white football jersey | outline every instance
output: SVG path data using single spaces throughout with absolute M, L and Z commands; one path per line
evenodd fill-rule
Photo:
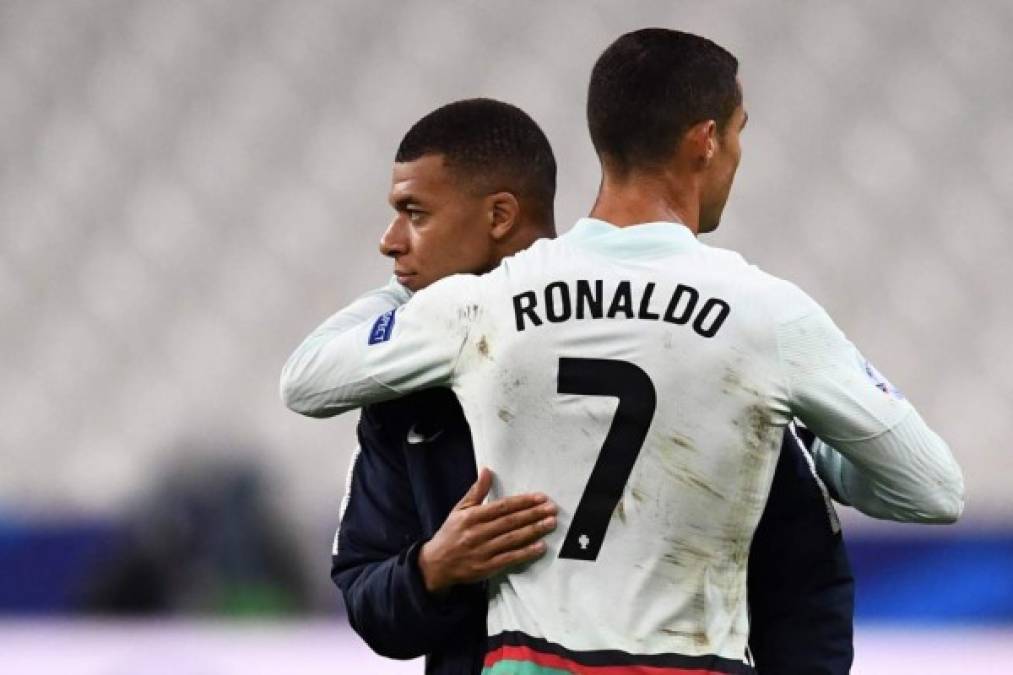
M 784 427 L 796 416 L 864 472 L 900 481 L 949 485 L 959 502 L 960 473 L 946 447 L 895 389 L 878 386 L 861 357 L 818 304 L 793 285 L 747 264 L 738 254 L 704 245 L 680 224 L 654 223 L 622 228 L 584 218 L 567 235 L 539 242 L 484 276 L 458 275 L 434 284 L 398 308 L 339 329 L 322 329 L 294 354 L 282 379 L 287 403 L 301 412 L 323 416 L 434 385 L 454 388 L 471 427 L 477 463 L 495 471 L 494 496 L 541 491 L 559 506 L 558 525 L 541 560 L 491 580 L 488 625 L 494 648 L 486 662 L 490 673 L 515 660 L 544 669 L 575 664 L 659 668 L 658 673 L 696 667 L 717 672 L 746 672 L 748 625 L 746 575 L 751 539 L 766 502 Z

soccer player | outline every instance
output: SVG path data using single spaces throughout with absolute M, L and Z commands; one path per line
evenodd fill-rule
M 332 576 L 342 590 L 352 627 L 380 654 L 398 659 L 427 655 L 427 673 L 442 675 L 478 675 L 485 652 L 486 589 L 478 582 L 517 563 L 540 557 L 544 548 L 530 546 L 547 532 L 539 524 L 552 515 L 551 505 L 524 494 L 481 505 L 492 479 L 487 470 L 478 481 L 470 432 L 457 400 L 448 389 L 435 389 L 365 408 L 358 424 L 359 450 L 353 460 L 333 556 Z M 484 201 L 495 184 L 515 197 L 519 215 L 537 236 L 554 236 L 555 162 L 548 141 L 532 118 L 511 105 L 485 99 L 454 102 L 425 116 L 408 131 L 398 148 L 390 200 L 397 213 L 379 243 L 409 287 L 415 291 L 452 272 L 486 272 L 526 240 L 500 248 L 486 224 Z M 853 583 L 836 518 L 794 432 L 784 434 L 773 490 L 750 552 L 750 645 L 760 673 L 846 674 L 852 661 Z M 405 297 L 408 289 L 393 284 L 387 291 Z
M 477 460 L 497 473 L 492 495 L 525 493 L 551 481 L 559 527 L 547 537 L 547 556 L 490 580 L 488 673 L 537 672 L 605 666 L 614 672 L 707 670 L 720 673 L 752 672 L 747 653 L 746 561 L 753 534 L 767 499 L 783 429 L 795 415 L 845 457 L 837 463 L 833 488 L 845 499 L 858 495 L 921 519 L 954 520 L 962 509 L 962 476 L 947 446 L 892 387 L 885 387 L 819 305 L 794 286 L 746 264 L 739 255 L 703 245 L 696 237 L 717 227 L 739 160 L 739 134 L 746 120 L 734 56 L 706 39 L 674 31 L 647 29 L 622 36 L 603 53 L 593 69 L 588 100 L 589 127 L 604 172 L 592 214 L 556 240 L 541 240 L 483 276 L 457 275 L 440 280 L 374 320 L 362 321 L 354 306 L 304 343 L 286 365 L 284 395 L 289 406 L 308 414 L 328 415 L 433 386 L 451 386 L 471 426 Z M 490 212 L 497 235 L 511 233 L 511 208 Z

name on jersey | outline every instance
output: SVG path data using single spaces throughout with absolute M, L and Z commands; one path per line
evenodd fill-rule
M 618 318 L 662 321 L 678 325 L 689 325 L 700 337 L 711 338 L 715 336 L 729 315 L 731 306 L 720 298 L 702 298 L 698 289 L 679 283 L 672 292 L 657 292 L 656 283 L 650 282 L 635 291 L 630 281 L 621 281 L 606 293 L 604 280 L 577 280 L 573 282 L 556 281 L 546 285 L 541 293 L 531 290 L 512 296 L 517 330 L 521 331 L 547 323 L 559 323 L 571 320 Z

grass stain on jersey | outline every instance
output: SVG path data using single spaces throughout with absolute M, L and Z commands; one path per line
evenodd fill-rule
M 712 554 L 708 551 L 689 543 L 685 538 L 675 537 L 666 537 L 665 540 L 670 544 L 670 550 L 662 555 L 662 559 L 669 564 L 680 567 L 692 566 L 695 567 L 708 562 L 712 560 Z
M 522 377 L 517 377 L 508 385 L 508 389 L 515 390 L 520 389 L 524 385 L 524 381 Z
M 673 433 L 670 439 L 674 444 L 690 451 L 696 452 L 697 448 L 693 443 L 692 439 L 684 435 L 677 433 Z
M 613 514 L 618 517 L 619 521 L 624 524 L 626 523 L 626 516 L 624 504 L 624 499 L 621 498 L 617 504 Z
M 718 500 L 725 501 L 727 497 L 710 485 L 694 471 L 684 464 L 680 463 L 674 466 L 666 462 L 662 462 L 662 469 L 674 479 L 690 487 L 703 491 Z
M 484 357 L 491 360 L 490 349 L 488 341 L 484 334 L 480 339 L 477 345 L 478 352 Z
M 717 491 L 697 476 L 688 472 L 685 478 L 686 482 L 697 488 L 706 492 L 718 500 L 724 501 L 727 499 L 725 495 Z
M 672 636 L 690 639 L 699 647 L 704 647 L 709 643 L 707 636 L 704 632 L 694 631 L 683 631 L 666 628 L 660 628 L 662 633 Z
M 771 428 L 768 411 L 762 403 L 751 404 L 747 409 L 744 428 L 744 440 L 748 449 L 755 451 L 762 450 L 767 443 Z
M 730 387 L 736 388 L 761 399 L 764 395 L 756 388 L 744 382 L 740 373 L 736 370 L 729 366 L 726 370 L 725 374 L 723 378 L 723 382 Z M 731 392 L 728 389 L 724 390 L 729 393 Z
M 731 540 L 729 547 L 731 553 L 729 557 L 735 563 L 741 565 L 747 564 L 749 555 L 749 542 L 741 540 Z
M 732 389 L 737 389 L 753 397 L 757 400 L 748 406 L 742 418 L 733 420 L 733 425 L 740 429 L 746 448 L 751 451 L 762 451 L 768 443 L 772 428 L 769 409 L 765 402 L 765 396 L 758 388 L 744 381 L 741 374 L 734 368 L 727 366 L 722 380 L 726 386 L 724 391 L 730 394 Z
M 510 424 L 515 417 L 515 415 L 506 409 L 501 407 L 498 411 L 498 417 L 505 423 Z
M 458 316 L 460 320 L 473 321 L 478 318 L 481 312 L 481 307 L 477 304 L 472 304 L 466 307 L 463 307 L 458 310 Z

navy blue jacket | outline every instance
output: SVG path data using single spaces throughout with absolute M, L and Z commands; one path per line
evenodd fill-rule
M 478 675 L 485 652 L 487 604 L 484 583 L 457 587 L 445 596 L 433 597 L 426 592 L 417 563 L 419 547 L 438 530 L 451 510 L 477 477 L 470 430 L 455 396 L 447 389 L 434 389 L 364 409 L 358 428 L 360 451 L 353 461 L 345 509 L 336 541 L 337 552 L 332 558 L 332 578 L 342 591 L 351 627 L 380 655 L 404 659 L 426 655 L 427 675 Z M 833 531 L 827 504 L 796 436 L 786 432 L 769 502 L 757 529 L 749 562 L 750 644 L 760 675 L 840 675 L 849 672 L 852 659 L 853 583 L 842 537 Z M 407 441 L 410 429 L 414 440 L 424 437 L 429 441 L 411 444 Z

